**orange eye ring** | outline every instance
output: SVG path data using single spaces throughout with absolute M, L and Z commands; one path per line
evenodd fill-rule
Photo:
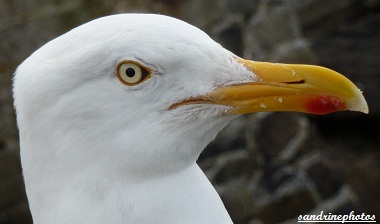
M 151 77 L 151 70 L 142 65 L 137 62 L 129 60 L 124 60 L 119 63 L 116 68 L 116 74 L 118 79 L 124 84 L 130 86 L 138 85 Z

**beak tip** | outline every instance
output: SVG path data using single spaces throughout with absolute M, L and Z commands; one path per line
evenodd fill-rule
M 369 113 L 369 108 L 367 103 L 361 91 L 359 89 L 356 95 L 356 98 L 347 103 L 347 108 L 352 111 L 356 111 L 361 112 L 367 114 Z
M 354 89 L 354 96 L 349 98 L 342 96 L 320 95 L 315 95 L 310 97 L 306 97 L 305 111 L 304 112 L 313 114 L 317 114 L 321 115 L 330 113 L 335 112 L 347 110 L 361 112 L 367 114 L 369 111 L 367 103 L 364 97 L 358 89 Z

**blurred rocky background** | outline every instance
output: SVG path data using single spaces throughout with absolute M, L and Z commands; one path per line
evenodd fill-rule
M 0 224 L 25 224 L 32 223 L 24 190 L 19 155 L 18 135 L 12 103 L 11 80 L 17 65 L 46 42 L 78 25 L 104 15 L 126 12 L 148 12 L 170 15 L 186 21 L 202 29 L 228 49 L 240 56 L 250 59 L 278 62 L 319 64 L 336 70 L 347 76 L 363 90 L 370 107 L 370 115 L 350 112 L 342 112 L 324 116 L 316 116 L 297 113 L 262 113 L 242 117 L 232 122 L 202 154 L 199 163 L 218 190 L 235 223 L 263 224 L 282 223 L 296 223 L 299 214 L 318 214 L 322 211 L 335 214 L 362 213 L 380 215 L 380 108 L 378 92 L 380 81 L 380 0 L 207 0 L 110 0 L 106 1 L 94 0 L 0 0 Z

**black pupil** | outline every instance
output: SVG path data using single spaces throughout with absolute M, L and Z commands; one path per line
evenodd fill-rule
M 131 78 L 134 77 L 135 74 L 135 70 L 132 68 L 127 68 L 126 71 L 126 75 Z

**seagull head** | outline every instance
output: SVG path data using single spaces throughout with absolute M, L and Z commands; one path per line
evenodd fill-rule
M 141 175 L 136 169 L 147 168 L 148 174 L 162 166 L 169 166 L 176 168 L 172 161 L 183 167 L 196 160 L 201 151 L 234 116 L 225 116 L 233 107 L 212 100 L 208 95 L 220 87 L 254 82 L 259 78 L 239 62 L 237 57 L 214 41 L 199 29 L 177 19 L 158 15 L 130 14 L 105 17 L 80 26 L 48 43 L 33 54 L 18 68 L 14 80 L 15 105 L 17 109 L 21 138 L 27 137 L 34 144 L 39 145 L 38 139 L 42 140 L 41 144 L 55 144 L 47 147 L 55 149 L 45 153 L 57 155 L 61 159 L 67 157 L 67 161 L 73 161 L 71 157 L 85 157 L 91 154 L 101 160 L 115 156 L 113 164 L 118 160 L 127 167 L 125 171 Z M 103 145 L 102 150 L 78 150 L 76 146 L 66 147 L 72 143 L 86 145 Z M 31 150 L 27 150 L 31 157 L 37 156 Z M 111 156 L 103 156 L 109 152 Z M 42 139 L 36 136 L 46 136 Z M 154 160 L 160 157 L 164 160 Z
M 40 201 L 40 193 L 60 183 L 59 191 L 64 192 L 66 184 L 82 182 L 111 182 L 127 177 L 129 183 L 137 182 L 149 177 L 166 175 L 193 165 L 203 149 L 229 121 L 242 114 L 266 111 L 293 111 L 322 114 L 343 110 L 354 110 L 368 113 L 368 107 L 361 93 L 351 81 L 334 71 L 319 66 L 279 64 L 244 60 L 224 48 L 199 29 L 182 21 L 162 15 L 132 14 L 121 14 L 98 19 L 78 27 L 46 44 L 34 53 L 19 66 L 14 77 L 14 94 L 20 137 L 22 162 L 29 199 L 33 208 L 33 201 Z

